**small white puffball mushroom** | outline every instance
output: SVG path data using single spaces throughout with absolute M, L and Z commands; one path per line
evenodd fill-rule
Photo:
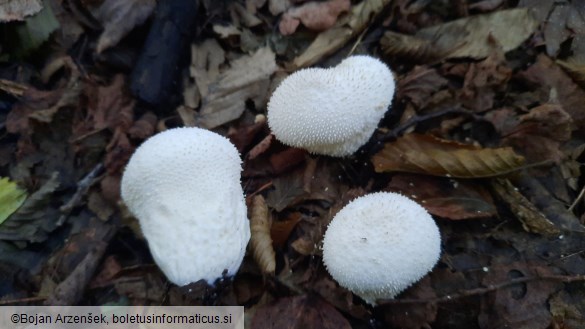
M 312 153 L 334 156 L 346 156 L 352 154 L 368 141 L 387 110 L 393 98 L 395 87 L 393 74 L 383 62 L 370 56 L 361 55 L 349 57 L 336 66 L 328 69 L 314 68 L 302 69 L 288 76 L 276 89 L 269 100 L 267 114 L 269 126 L 276 138 L 286 145 L 305 149 Z
M 228 277 L 234 275 L 242 262 L 250 235 L 249 224 L 243 191 L 240 183 L 241 161 L 237 149 L 227 138 L 207 130 L 196 128 L 176 128 L 159 133 L 145 141 L 133 154 L 123 174 L 121 185 L 121 195 L 130 212 L 137 218 L 155 261 L 170 281 L 181 286 L 204 279 L 209 285 L 221 277 L 226 269 Z
M 352 201 L 336 214 L 326 231 L 323 242 L 323 260 L 328 271 L 339 284 L 348 289 L 371 305 L 375 305 L 377 299 L 387 299 L 392 298 L 420 279 L 432 269 L 439 259 L 441 243 L 439 230 L 433 219 L 424 208 L 405 196 L 396 193 L 380 192 L 363 196 Z

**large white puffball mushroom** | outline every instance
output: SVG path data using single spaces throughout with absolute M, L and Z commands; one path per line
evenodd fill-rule
M 328 271 L 339 284 L 348 289 L 371 305 L 375 305 L 376 300 L 393 298 L 402 291 L 419 280 L 431 270 L 439 259 L 441 242 L 438 228 L 433 219 L 424 208 L 405 196 L 395 193 L 380 192 L 363 196 L 352 201 L 336 214 L 326 231 L 323 242 L 323 260 Z
M 121 184 L 121 195 L 130 212 L 137 218 L 155 261 L 170 281 L 177 285 L 182 286 L 202 279 L 211 284 L 227 270 L 228 277 L 234 275 L 242 262 L 250 235 L 249 225 L 243 191 L 240 183 L 241 161 L 236 147 L 225 137 L 207 130 L 196 128 L 176 128 L 159 133 L 145 141 L 133 154 L 125 170 Z
M 352 154 L 368 141 L 387 110 L 393 98 L 395 87 L 394 77 L 388 67 L 381 61 L 369 56 L 360 55 L 349 57 L 333 68 L 311 68 L 299 70 L 286 78 L 276 89 L 269 100 L 267 114 L 268 124 L 276 138 L 286 145 L 305 149 L 312 153 L 334 156 L 346 156 Z

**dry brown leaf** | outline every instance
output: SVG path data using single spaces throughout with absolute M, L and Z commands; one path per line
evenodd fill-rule
M 432 41 L 436 45 L 439 52 L 446 54 L 445 58 L 454 58 L 469 57 L 478 59 L 486 57 L 493 52 L 494 47 L 499 47 L 505 52 L 515 49 L 531 35 L 536 30 L 538 23 L 531 15 L 528 9 L 523 8 L 497 11 L 493 13 L 473 16 L 419 30 L 414 36 Z
M 294 34 L 300 22 L 301 23 L 310 30 L 321 31 L 327 30 L 335 24 L 340 14 L 348 11 L 351 5 L 350 0 L 331 0 L 323 2 L 309 2 L 297 7 L 291 8 L 283 15 L 279 25 L 280 32 L 284 35 Z
M 25 17 L 33 15 L 41 11 L 43 6 L 40 0 L 8 0 L 0 2 L 0 22 L 23 21 Z
M 291 69 L 296 69 L 312 65 L 319 61 L 322 58 L 334 52 L 343 46 L 347 41 L 361 33 L 367 26 L 370 21 L 387 5 L 392 1 L 389 0 L 365 0 L 352 7 L 348 14 L 338 21 L 335 26 L 320 34 L 303 53 L 294 59 Z
M 567 74 L 546 55 L 539 55 L 535 63 L 525 71 L 517 74 L 516 77 L 524 81 L 530 85 L 535 86 L 537 94 L 533 96 L 532 102 L 537 100 L 542 104 L 549 103 L 552 94 L 558 101 L 566 112 L 570 115 L 574 123 L 575 134 L 582 135 L 585 127 L 585 111 L 583 111 L 583 104 L 585 104 L 585 91 L 575 84 Z
M 431 177 L 423 175 L 403 174 L 398 174 L 393 176 L 391 181 L 385 190 L 401 193 L 414 200 L 434 215 L 454 220 L 477 218 L 484 218 L 497 215 L 497 210 L 489 193 L 484 187 L 476 182 L 470 182 L 439 177 Z
M 491 186 L 495 193 L 510 209 L 521 223 L 524 229 L 529 232 L 551 236 L 557 236 L 560 232 L 558 228 L 549 220 L 525 197 L 514 187 L 510 181 L 506 179 L 497 178 L 491 181 Z
M 399 80 L 397 86 L 397 92 L 396 99 L 409 99 L 416 107 L 418 109 L 424 108 L 430 100 L 432 95 L 442 89 L 449 81 L 439 74 L 436 69 L 429 68 L 421 66 L 417 66 Z
M 265 273 L 273 275 L 276 267 L 275 254 L 272 244 L 271 233 L 271 217 L 265 200 L 262 195 L 257 195 L 253 197 L 250 213 L 250 228 L 251 232 L 250 245 L 253 257 L 263 273 Z
M 510 148 L 484 148 L 441 139 L 429 135 L 407 134 L 393 142 L 386 143 L 383 150 L 373 156 L 372 161 L 377 172 L 389 172 L 396 171 L 418 173 L 439 176 L 467 178 L 474 178 L 498 176 L 509 173 L 518 169 L 524 164 L 524 158 L 518 155 Z
M 283 329 L 308 328 L 337 329 L 351 329 L 351 325 L 335 308 L 318 297 L 301 295 L 303 296 L 288 297 L 279 299 L 276 303 L 257 309 L 253 317 L 251 329 L 270 329 L 274 328 Z
M 572 121 L 570 115 L 563 110 L 562 106 L 555 104 L 543 104 L 532 109 L 526 114 L 519 116 L 519 123 L 506 137 L 503 142 L 506 145 L 513 146 L 518 152 L 526 157 L 529 162 L 539 162 L 549 160 L 553 160 L 559 164 L 564 158 L 564 154 L 560 149 L 562 144 L 570 139 L 572 129 Z
M 571 44 L 571 51 L 574 54 L 565 60 L 558 60 L 556 61 L 562 68 L 566 70 L 568 74 L 572 77 L 575 82 L 585 89 L 585 34 L 579 34 L 574 37 Z
M 271 235 L 274 247 L 283 247 L 292 232 L 296 226 L 302 218 L 302 214 L 299 212 L 293 212 L 288 215 L 286 219 L 278 221 L 272 223 L 271 231 Z
M 269 47 L 259 48 L 253 55 L 246 55 L 231 62 L 231 68 L 221 73 L 216 80 L 209 84 L 207 92 L 202 92 L 203 95 L 201 108 L 197 119 L 204 128 L 211 129 L 238 118 L 244 112 L 246 100 L 250 99 L 254 102 L 257 108 L 261 108 L 265 106 L 270 80 L 270 76 L 276 71 L 277 67 L 275 60 L 275 54 L 271 51 Z
M 96 51 L 99 53 L 115 45 L 135 27 L 144 23 L 152 13 L 156 5 L 156 0 L 105 0 L 99 9 L 98 17 L 104 28 L 104 30 L 99 38 Z

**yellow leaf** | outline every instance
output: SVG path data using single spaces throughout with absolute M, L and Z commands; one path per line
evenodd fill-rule
M 509 147 L 503 148 L 489 149 L 442 139 L 427 135 L 413 134 L 408 134 L 391 143 L 387 143 L 381 151 L 374 155 L 372 159 L 376 172 L 390 172 L 394 171 L 427 174 L 437 176 L 468 178 L 491 177 L 506 174 L 518 169 L 524 164 L 524 157 L 518 155 Z
M 25 200 L 27 196 L 26 191 L 17 186 L 17 184 L 10 181 L 6 178 L 0 178 L 0 224 L 4 222 L 7 218 L 19 208 Z

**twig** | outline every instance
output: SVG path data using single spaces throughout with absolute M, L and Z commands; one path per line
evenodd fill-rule
M 485 120 L 484 118 L 468 110 L 457 107 L 455 108 L 450 108 L 431 113 L 424 115 L 417 115 L 411 118 L 402 124 L 396 127 L 386 134 L 379 139 L 380 142 L 385 142 L 392 139 L 396 138 L 409 128 L 417 124 L 439 117 L 452 114 L 461 114 L 469 116 L 476 120 Z
M 576 206 L 583 198 L 585 195 L 585 185 L 584 185 L 576 199 L 574 201 L 568 209 L 571 213 Z
M 542 280 L 557 281 L 568 283 L 580 281 L 585 281 L 585 275 L 568 276 L 560 275 L 548 275 L 546 276 L 524 277 L 518 278 L 502 283 L 494 285 L 490 285 L 484 288 L 477 288 L 463 291 L 453 294 L 434 298 L 424 299 L 404 299 L 382 300 L 378 302 L 378 305 L 409 304 L 417 304 L 436 303 L 447 302 L 467 297 L 486 294 L 491 292 L 509 287 L 516 284 Z
M 64 222 L 71 211 L 80 204 L 82 197 L 87 193 L 88 189 L 92 186 L 95 181 L 96 177 L 101 173 L 104 168 L 103 163 L 98 163 L 85 177 L 78 182 L 77 186 L 77 190 L 67 203 L 60 207 L 62 214 L 59 219 L 58 223 L 61 224 Z
M 35 296 L 37 297 L 32 297 L 16 299 L 4 300 L 0 301 L 0 306 L 6 306 L 18 304 L 22 304 L 36 302 L 42 302 L 48 298 L 44 296 Z

